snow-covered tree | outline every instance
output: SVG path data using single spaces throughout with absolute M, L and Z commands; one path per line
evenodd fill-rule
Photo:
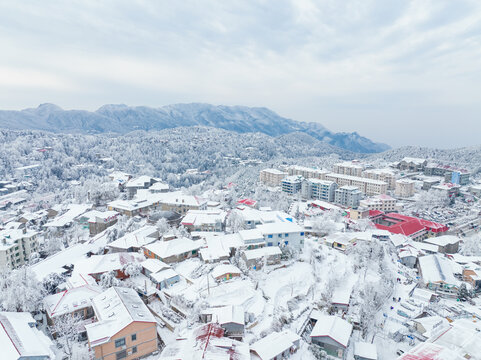
M 39 311 L 43 308 L 42 302 L 45 292 L 41 282 L 38 281 L 34 273 L 28 267 L 23 267 L 12 271 L 6 270 L 0 275 L 0 306 L 5 311 L 21 311 L 32 312 Z
M 52 326 L 50 326 L 50 331 L 54 336 L 57 342 L 64 353 L 69 359 L 77 358 L 78 359 L 88 359 L 88 349 L 84 349 L 83 354 L 82 351 L 78 351 L 80 346 L 79 333 L 83 326 L 83 321 L 81 317 L 76 315 L 67 314 L 56 317 Z
M 115 273 L 112 271 L 102 274 L 101 276 L 99 284 L 102 288 L 107 289 L 113 286 L 119 286 L 120 284 L 120 280 L 119 280 L 115 277 Z

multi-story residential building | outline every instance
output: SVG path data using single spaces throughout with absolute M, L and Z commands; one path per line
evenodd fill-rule
M 316 179 L 317 178 L 310 178 L 312 179 L 307 179 L 302 182 L 302 194 L 303 198 L 308 199 L 313 199 L 322 200 L 330 202 L 334 202 L 335 192 L 337 188 L 337 184 L 332 181 Z
M 293 176 L 288 176 L 284 178 L 281 182 L 281 187 L 282 191 L 290 195 L 292 195 L 296 194 L 300 192 L 302 187 L 302 183 L 304 179 L 302 176 L 296 175 L 291 175 Z
M 310 168 L 301 166 L 293 165 L 288 168 L 288 174 L 291 175 L 299 175 L 305 178 L 306 179 L 320 179 L 322 180 L 326 177 L 324 176 L 330 172 L 327 170 Z
M 25 264 L 29 259 L 31 254 L 38 251 L 38 243 L 36 237 L 37 233 L 33 231 L 24 229 L 12 229 L 0 231 L 0 269 L 9 268 L 16 268 Z
M 283 179 L 289 174 L 285 172 L 275 169 L 265 169 L 260 172 L 260 181 L 265 184 L 271 186 L 279 186 L 281 183 L 282 179 Z
M 386 212 L 394 212 L 396 209 L 396 200 L 390 196 L 385 194 L 375 196 L 360 201 L 360 206 L 369 210 L 378 210 Z
M 393 190 L 395 189 L 396 179 L 394 172 L 389 169 L 368 169 L 370 170 L 365 170 L 362 175 L 364 177 L 369 179 L 382 181 L 387 183 L 388 184 L 388 188 L 389 190 Z
M 449 165 L 445 165 L 437 163 L 428 163 L 424 170 L 424 174 L 430 176 L 444 176 L 446 182 L 450 182 L 461 185 L 467 185 L 470 180 L 470 172 L 465 169 L 454 167 Z
M 93 351 L 95 360 L 116 360 L 121 359 L 130 360 L 144 357 L 158 350 L 156 323 L 155 319 L 136 291 L 130 288 L 112 287 L 91 299 L 97 322 L 85 326 L 87 333 L 89 346 Z
M 326 175 L 326 180 L 333 181 L 339 186 L 355 186 L 363 193 L 369 196 L 381 194 L 386 194 L 388 185 L 386 182 L 361 177 L 339 174 L 331 173 Z
M 414 195 L 415 191 L 415 181 L 414 181 L 410 179 L 401 179 L 396 181 L 396 187 L 395 192 L 396 196 L 405 198 L 407 197 L 411 197 Z
M 445 177 L 445 181 L 448 182 L 459 185 L 465 185 L 469 184 L 470 178 L 470 173 L 464 170 L 459 170 L 461 171 L 450 171 L 446 172 Z
M 348 207 L 358 207 L 362 197 L 362 193 L 356 186 L 352 186 L 346 185 L 347 186 L 342 186 L 335 191 L 335 202 L 343 206 Z
M 427 164 L 427 160 L 426 159 L 407 157 L 405 157 L 400 161 L 398 165 L 398 169 L 402 170 L 413 171 L 423 171 Z
M 364 167 L 357 161 L 353 161 L 351 162 L 346 162 L 338 163 L 333 166 L 333 172 L 337 174 L 341 174 L 345 175 L 361 177 L 362 175 L 363 169 Z

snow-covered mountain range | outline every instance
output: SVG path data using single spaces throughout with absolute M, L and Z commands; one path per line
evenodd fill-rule
M 224 129 L 241 133 L 258 132 L 271 136 L 278 136 L 298 132 L 305 133 L 323 142 L 351 151 L 361 153 L 375 153 L 384 151 L 390 148 L 388 145 L 374 142 L 356 133 L 333 133 L 320 124 L 300 122 L 285 118 L 266 108 L 255 108 L 240 106 L 216 106 L 208 104 L 193 103 L 191 104 L 177 104 L 154 108 L 142 106 L 132 107 L 125 105 L 105 105 L 93 112 L 81 110 L 65 110 L 53 104 L 43 104 L 35 108 L 31 108 L 18 111 L 5 110 L 0 112 L 0 128 L 16 130 L 43 130 L 57 132 L 90 133 L 102 133 L 106 132 L 125 133 L 137 130 L 159 130 L 171 128 L 190 126 L 205 126 Z

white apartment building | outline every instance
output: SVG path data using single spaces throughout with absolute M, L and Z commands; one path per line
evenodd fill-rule
M 381 194 L 386 194 L 388 185 L 386 182 L 361 177 L 339 174 L 334 173 L 326 174 L 326 180 L 332 181 L 336 183 L 339 187 L 344 186 L 355 186 L 363 193 L 369 196 Z
M 306 179 L 321 179 L 321 180 L 325 179 L 325 175 L 329 173 L 331 173 L 327 170 L 317 169 L 301 166 L 293 165 L 288 168 L 288 174 L 291 175 L 299 175 L 305 178 Z
M 338 163 L 333 166 L 333 172 L 337 174 L 341 174 L 345 175 L 361 177 L 362 175 L 363 167 L 360 163 L 353 161 L 351 162 L 346 162 Z
M 12 229 L 0 231 L 0 270 L 8 267 L 13 269 L 23 265 L 29 260 L 31 254 L 38 251 L 38 243 L 36 239 L 37 232 L 32 231 L 28 231 L 24 229 Z
M 394 172 L 389 169 L 368 169 L 370 170 L 365 170 L 362 175 L 365 178 L 386 182 L 388 185 L 388 189 L 390 190 L 394 190 L 396 186 L 396 178 Z
M 348 207 L 358 207 L 362 196 L 362 192 L 355 186 L 343 186 L 336 190 L 335 191 L 335 202 L 343 206 Z
M 289 221 L 284 222 L 279 222 L 269 223 L 258 225 L 256 229 L 260 231 L 264 237 L 265 245 L 269 247 L 272 246 L 291 246 L 295 248 L 299 249 L 303 248 L 305 235 L 304 230 L 301 226 Z
M 288 194 L 292 195 L 296 194 L 300 192 L 302 187 L 302 183 L 304 179 L 302 176 L 296 175 L 291 175 L 293 176 L 288 176 L 284 178 L 281 182 L 281 187 L 282 191 Z
M 410 179 L 401 179 L 396 181 L 396 187 L 395 192 L 396 196 L 401 197 L 411 197 L 414 195 L 415 191 L 415 181 L 414 181 Z
M 283 178 L 284 179 L 288 174 L 288 173 L 275 169 L 265 169 L 260 172 L 260 181 L 265 184 L 271 186 L 279 186 Z
M 379 210 L 385 212 L 391 212 L 396 211 L 396 206 L 397 200 L 386 194 L 382 194 L 376 196 L 365 199 L 360 201 L 360 206 L 369 210 Z
M 338 187 L 336 183 L 332 181 L 316 179 L 312 178 L 303 181 L 301 190 L 303 198 L 308 199 L 314 199 L 321 200 L 329 202 L 334 202 L 335 198 L 335 191 Z

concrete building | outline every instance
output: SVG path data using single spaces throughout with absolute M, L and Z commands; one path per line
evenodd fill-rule
M 356 161 L 351 161 L 353 162 L 346 162 L 338 163 L 333 166 L 333 172 L 337 174 L 349 175 L 350 176 L 361 177 L 364 168 L 360 163 Z
M 394 190 L 396 185 L 396 177 L 393 171 L 389 169 L 368 169 L 370 170 L 366 170 L 362 173 L 362 177 L 368 178 L 369 179 L 376 180 L 384 182 L 388 184 L 388 189 L 390 190 Z
M 93 236 L 103 231 L 109 227 L 117 223 L 119 213 L 115 211 L 104 211 L 92 210 L 80 216 L 79 221 L 81 224 L 85 219 L 88 224 L 89 231 L 91 236 Z
M 269 186 L 279 186 L 281 182 L 281 180 L 285 178 L 288 174 L 286 172 L 275 169 L 265 169 L 260 172 L 260 181 L 265 184 Z
M 437 185 L 442 181 L 438 178 L 428 178 L 423 180 L 422 190 L 426 190 L 427 191 L 431 189 L 433 185 Z
M 446 197 L 451 198 L 457 197 L 459 194 L 460 189 L 460 185 L 452 183 L 443 183 L 436 185 L 432 186 L 432 189 L 442 192 Z
M 294 165 L 295 166 L 290 166 L 288 169 L 288 175 L 299 175 L 305 178 L 306 179 L 318 179 L 322 180 L 325 179 L 325 175 L 329 173 L 330 173 L 330 171 L 321 169 L 317 169 L 306 167 Z
M 445 165 L 438 163 L 428 163 L 424 170 L 424 174 L 430 176 L 436 176 L 445 177 L 445 181 L 455 183 L 461 185 L 467 185 L 470 180 L 470 172 L 465 169 L 454 167 L 449 165 Z
M 12 229 L 0 231 L 0 269 L 4 269 L 7 267 L 13 269 L 24 265 L 29 259 L 31 254 L 38 251 L 38 243 L 36 237 L 37 233 L 33 231 L 24 229 Z
M 85 326 L 87 333 L 89 346 L 93 351 L 95 360 L 114 360 L 123 359 L 130 360 L 144 357 L 158 350 L 157 335 L 156 327 L 157 323 L 155 319 L 136 291 L 130 288 L 112 287 L 93 298 L 92 302 L 97 322 Z
M 288 176 L 281 180 L 281 187 L 282 191 L 290 195 L 292 195 L 296 194 L 300 192 L 302 187 L 302 183 L 304 179 L 302 176 L 298 175 L 291 175 L 293 176 Z
M 460 239 L 456 236 L 452 235 L 441 235 L 443 236 L 429 238 L 424 240 L 424 242 L 434 245 L 438 247 L 438 252 L 445 254 L 454 254 L 458 252 L 459 248 Z
M 386 194 L 388 185 L 386 182 L 366 178 L 340 174 L 330 173 L 325 176 L 326 180 L 332 181 L 336 183 L 339 187 L 347 185 L 350 186 L 355 186 L 364 194 L 369 196 L 381 194 Z
M 314 199 L 321 200 L 329 202 L 333 202 L 335 197 L 335 191 L 338 187 L 336 183 L 331 181 L 312 178 L 310 179 L 305 179 L 302 183 L 302 187 L 301 191 L 303 198 L 308 199 Z
M 287 221 L 283 222 L 266 223 L 262 225 L 258 225 L 257 228 L 262 234 L 264 238 L 265 244 L 268 246 L 291 246 L 298 249 L 302 248 L 304 244 L 304 239 L 305 235 L 302 227 L 292 222 Z
M 359 206 L 365 208 L 369 210 L 378 210 L 386 212 L 392 212 L 396 211 L 396 205 L 397 201 L 393 198 L 388 195 L 383 194 L 375 196 L 360 201 Z
M 134 197 L 138 190 L 143 189 L 147 189 L 151 187 L 155 183 L 160 181 L 160 179 L 152 178 L 148 176 L 142 176 L 135 178 L 128 181 L 125 185 L 125 187 L 128 193 L 129 199 L 131 199 Z
M 335 203 L 339 204 L 346 207 L 358 207 L 362 196 L 362 192 L 355 186 L 343 186 L 336 190 L 335 191 Z
M 337 316 L 319 315 L 310 336 L 312 343 L 319 345 L 329 355 L 339 359 L 345 359 L 347 354 L 347 349 L 353 328 L 353 326 L 345 320 Z
M 423 171 L 427 164 L 427 160 L 425 159 L 417 158 L 405 157 L 399 162 L 398 167 L 401 170 L 415 172 Z
M 401 179 L 396 181 L 396 188 L 395 192 L 396 196 L 404 198 L 411 197 L 414 195 L 415 191 L 415 181 L 408 179 Z
M 189 232 L 196 231 L 220 232 L 225 229 L 227 212 L 219 209 L 215 209 L 213 210 L 189 210 L 183 219 L 182 219 L 181 223 Z

